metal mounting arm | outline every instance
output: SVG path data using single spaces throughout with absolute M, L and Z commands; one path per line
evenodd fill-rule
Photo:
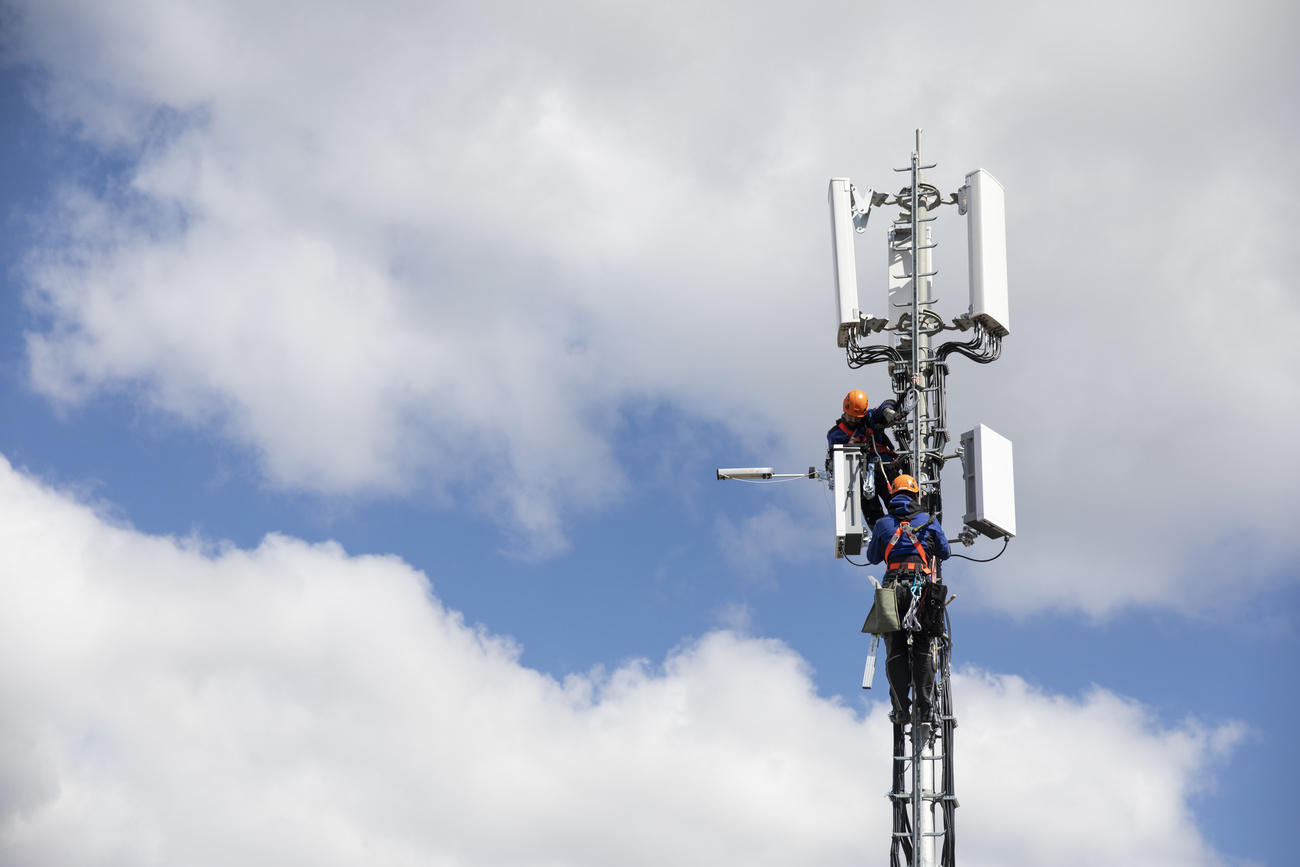
M 810 467 L 805 473 L 776 473 L 770 468 L 720 468 L 716 470 L 718 480 L 736 480 L 759 481 L 782 480 L 802 478 L 816 479 L 818 475 L 814 467 Z

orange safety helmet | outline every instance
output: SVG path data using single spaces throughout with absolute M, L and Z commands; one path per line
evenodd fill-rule
M 893 495 L 903 491 L 907 491 L 919 496 L 919 487 L 915 478 L 908 474 L 900 474 L 895 479 L 890 486 L 890 494 Z
M 869 406 L 868 397 L 865 392 L 858 390 L 851 390 L 846 396 L 843 403 L 843 409 L 845 414 L 854 418 L 862 418 L 866 416 Z

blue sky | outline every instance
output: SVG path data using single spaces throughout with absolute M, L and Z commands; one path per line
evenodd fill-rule
M 1015 441 L 1020 535 L 996 564 L 953 564 L 963 863 L 1288 864 L 1282 832 L 1294 762 L 1285 756 L 1295 685 L 1298 544 L 1288 525 L 1300 463 L 1286 446 L 1297 417 L 1294 279 L 1282 268 L 1295 225 L 1294 11 L 1280 4 L 1127 5 L 1093 14 L 939 5 L 915 15 L 841 5 L 664 7 L 657 16 L 613 5 L 447 7 L 195 4 L 45 2 L 5 6 L 3 113 L 0 499 L 6 535 L 0 567 L 0 843 L 27 864 L 178 862 L 553 864 L 860 863 L 886 851 L 887 700 L 860 690 L 868 572 L 832 559 L 828 495 L 811 481 L 764 487 L 713 481 L 715 466 L 820 464 L 825 434 L 848 387 L 884 394 L 883 370 L 849 371 L 834 344 L 824 186 L 832 175 L 887 189 L 921 125 L 944 192 L 981 165 L 1007 186 L 1013 330 L 996 365 L 952 364 L 949 410 L 959 430 L 984 422 Z M 940 219 L 937 292 L 949 316 L 965 307 L 964 226 Z M 883 219 L 858 244 L 863 297 L 883 288 Z M 901 75 L 913 44 L 944 46 L 916 76 Z M 1245 223 L 1251 195 L 1272 220 Z M 484 816 L 510 817 L 505 840 Z

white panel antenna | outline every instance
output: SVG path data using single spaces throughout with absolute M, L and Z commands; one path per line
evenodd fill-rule
M 866 520 L 862 510 L 863 486 L 874 484 L 874 477 L 867 471 L 859 448 L 843 445 L 837 445 L 832 448 L 832 489 L 835 506 L 836 530 L 835 557 L 860 554 L 870 538 L 870 528 L 865 526 Z M 874 496 L 874 489 L 868 486 L 869 496 Z
M 1005 194 L 1002 185 L 987 171 L 978 169 L 966 175 L 966 183 L 959 193 L 960 210 L 967 215 L 970 282 L 970 318 L 983 324 L 990 334 L 1001 337 L 1009 334 L 1009 318 L 1005 210 Z
M 831 221 L 833 264 L 839 321 L 837 335 L 837 346 L 845 347 L 852 331 L 857 327 L 859 315 L 854 239 L 852 183 L 846 178 L 834 178 L 830 180 L 829 197 Z
M 1012 442 L 983 424 L 961 435 L 966 501 L 964 523 L 991 538 L 1014 537 L 1016 531 Z
M 855 331 L 872 329 L 877 330 L 885 324 L 885 320 L 878 320 L 862 311 L 859 306 L 854 241 L 856 233 L 865 230 L 873 199 L 873 191 L 868 189 L 862 198 L 848 178 L 834 178 L 830 180 L 828 196 L 831 216 L 832 246 L 832 261 L 836 288 L 838 320 L 837 343 L 838 347 L 847 347 L 850 337 Z

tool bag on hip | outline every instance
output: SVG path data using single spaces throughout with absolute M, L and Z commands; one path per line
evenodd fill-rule
M 944 635 L 944 611 L 947 594 L 947 586 L 940 582 L 925 582 L 922 586 L 922 593 L 918 609 L 917 618 L 921 626 L 922 634 L 932 637 Z
M 882 635 L 899 631 L 901 626 L 896 589 L 896 585 L 891 583 L 883 586 L 876 586 L 873 604 L 861 632 Z

